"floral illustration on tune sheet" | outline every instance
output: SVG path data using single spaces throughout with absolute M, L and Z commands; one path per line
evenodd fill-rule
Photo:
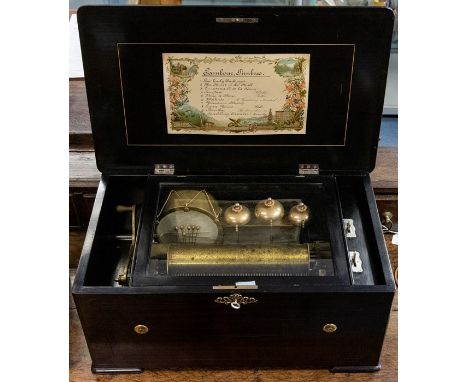
M 169 134 L 209 134 L 214 135 L 245 134 L 249 135 L 284 134 L 305 134 L 306 128 L 309 70 L 309 62 L 310 58 L 308 54 L 281 54 L 253 55 L 213 54 L 163 53 L 166 110 Z

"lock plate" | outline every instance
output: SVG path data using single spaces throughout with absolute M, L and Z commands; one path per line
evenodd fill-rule
M 214 301 L 221 304 L 229 305 L 234 309 L 240 309 L 242 305 L 250 304 L 253 303 L 257 303 L 257 302 L 256 298 L 243 296 L 240 294 L 234 293 L 236 294 L 232 294 L 229 296 L 221 297 L 217 297 Z

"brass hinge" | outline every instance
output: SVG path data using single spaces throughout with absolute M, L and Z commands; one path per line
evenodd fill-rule
M 154 174 L 157 175 L 173 175 L 175 172 L 175 165 L 173 164 L 155 164 L 154 170 Z
M 302 175 L 318 175 L 319 173 L 319 164 L 299 164 L 299 174 Z

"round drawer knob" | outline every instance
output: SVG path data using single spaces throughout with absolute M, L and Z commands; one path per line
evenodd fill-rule
M 149 330 L 147 326 L 143 325 L 139 324 L 141 325 L 137 325 L 134 327 L 134 331 L 138 334 L 146 334 Z
M 322 329 L 323 329 L 324 332 L 328 333 L 332 333 L 336 331 L 337 330 L 337 326 L 336 325 L 332 323 L 327 323 L 329 324 L 325 324 Z

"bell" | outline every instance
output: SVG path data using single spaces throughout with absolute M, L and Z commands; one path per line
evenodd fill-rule
M 272 223 L 273 221 L 280 220 L 284 215 L 284 210 L 283 206 L 279 201 L 275 200 L 270 197 L 268 199 L 260 201 L 256 206 L 255 210 L 255 214 L 256 218 L 262 221 Z
M 309 208 L 302 202 L 292 207 L 289 212 L 289 221 L 293 224 L 297 226 L 302 226 L 303 228 L 305 223 L 309 218 Z
M 224 219 L 227 224 L 238 227 L 246 224 L 250 221 L 251 215 L 249 210 L 246 206 L 236 203 L 225 210 L 224 215 Z

